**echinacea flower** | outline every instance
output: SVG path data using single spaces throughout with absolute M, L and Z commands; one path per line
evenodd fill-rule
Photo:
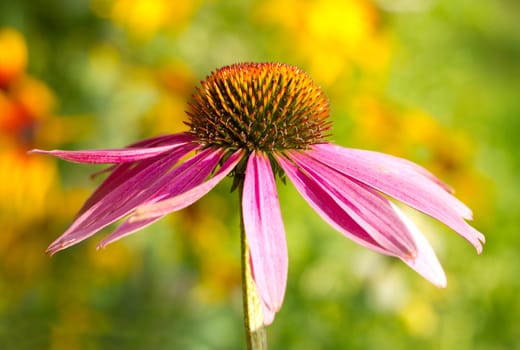
M 107 226 L 123 218 L 124 222 L 98 245 L 103 247 L 197 201 L 230 174 L 241 191 L 243 222 L 248 243 L 253 278 L 262 305 L 265 325 L 270 324 L 282 304 L 286 286 L 288 263 L 285 235 L 275 182 L 276 177 L 287 177 L 304 198 L 325 221 L 348 238 L 376 252 L 400 259 L 436 286 L 446 286 L 446 277 L 434 251 L 415 225 L 387 197 L 391 197 L 440 221 L 462 236 L 481 253 L 484 236 L 465 222 L 472 217 L 471 210 L 451 194 L 451 189 L 423 168 L 407 160 L 371 151 L 345 148 L 326 142 L 330 128 L 328 102 L 321 90 L 303 71 L 290 65 L 270 63 L 245 63 L 223 67 L 206 78 L 196 90 L 188 112 L 188 132 L 147 139 L 120 149 L 73 151 L 32 151 L 52 155 L 71 162 L 113 164 L 105 171 L 110 174 L 87 201 L 68 230 L 48 247 L 50 255 L 80 242 Z

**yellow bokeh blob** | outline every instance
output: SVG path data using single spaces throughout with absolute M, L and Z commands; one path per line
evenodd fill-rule
M 40 217 L 47 212 L 48 201 L 57 177 L 57 170 L 54 161 L 42 157 L 26 155 L 25 150 L 10 148 L 5 147 L 0 154 L 0 199 L 0 222 L 23 222 L 35 217 Z
M 109 18 L 129 31 L 132 36 L 139 39 L 149 39 L 159 31 L 167 29 L 176 29 L 180 28 L 186 24 L 192 16 L 194 12 L 200 5 L 200 1 L 141 0 L 92 0 L 91 5 L 94 13 L 101 17 Z
M 23 74 L 27 64 L 27 49 L 25 41 L 22 35 L 16 30 L 9 28 L 0 29 L 0 87 L 4 86 L 14 79 Z
M 351 0 L 345 1 L 335 0 L 319 1 L 273 0 L 262 3 L 255 16 L 258 21 L 272 23 L 280 27 L 289 40 L 287 42 L 294 48 L 292 51 L 304 61 L 307 70 L 311 76 L 325 86 L 332 84 L 339 76 L 345 73 L 352 74 L 353 64 L 370 73 L 385 71 L 389 63 L 391 48 L 389 37 L 381 28 L 377 10 L 371 2 L 364 0 Z
M 435 311 L 427 301 L 420 299 L 413 299 L 403 309 L 400 315 L 405 325 L 410 333 L 416 336 L 423 337 L 429 337 L 436 332 L 438 325 L 438 317 Z

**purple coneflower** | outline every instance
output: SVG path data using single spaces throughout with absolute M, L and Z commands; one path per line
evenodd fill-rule
M 270 324 L 282 304 L 286 286 L 288 260 L 284 229 L 275 182 L 276 177 L 287 177 L 305 199 L 325 221 L 345 236 L 374 251 L 399 258 L 436 286 L 446 287 L 446 277 L 432 248 L 417 228 L 386 196 L 391 197 L 444 223 L 470 242 L 480 254 L 485 237 L 465 222 L 472 217 L 471 210 L 453 196 L 449 188 L 425 169 L 407 160 L 375 152 L 341 147 L 327 142 L 330 127 L 328 102 L 321 90 L 303 71 L 290 65 L 270 63 L 246 63 L 223 67 L 206 78 L 196 90 L 188 112 L 187 132 L 147 139 L 120 149 L 73 151 L 32 151 L 52 155 L 72 162 L 114 164 L 105 171 L 110 174 L 87 201 L 68 230 L 49 246 L 48 252 L 52 254 L 78 243 L 118 220 L 125 218 L 124 222 L 98 245 L 102 247 L 149 225 L 170 213 L 189 206 L 207 193 L 229 174 L 234 177 L 233 187 L 241 191 L 243 223 L 248 244 L 253 278 L 263 311 L 263 324 Z

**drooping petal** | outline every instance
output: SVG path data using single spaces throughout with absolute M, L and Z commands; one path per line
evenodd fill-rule
M 167 157 L 159 159 L 145 167 L 139 169 L 138 173 L 133 173 L 131 177 L 123 179 L 111 190 L 107 185 L 104 190 L 105 194 L 80 215 L 65 233 L 49 246 L 48 251 L 52 254 L 71 245 L 75 244 L 91 236 L 96 232 L 132 212 L 138 206 L 144 203 L 162 199 L 163 197 L 157 195 L 163 187 L 174 181 L 183 184 L 193 181 L 203 181 L 215 167 L 222 155 L 222 151 L 211 149 L 206 149 L 171 170 L 171 168 L 182 154 L 171 154 Z
M 341 217 L 339 212 L 334 213 L 331 208 L 336 201 L 345 212 L 352 213 L 346 205 L 350 205 L 349 200 L 358 204 L 368 205 L 359 207 L 363 211 L 353 215 L 358 223 L 366 220 L 373 225 L 381 230 L 386 230 L 388 234 L 404 235 L 413 242 L 414 249 L 413 254 L 405 254 L 389 249 L 388 245 L 381 242 L 375 242 L 385 249 L 382 253 L 396 256 L 432 283 L 439 287 L 446 287 L 446 277 L 438 260 L 432 248 L 416 226 L 395 205 L 379 195 L 375 197 L 369 196 L 365 200 L 374 200 L 375 207 L 365 202 L 361 196 L 366 193 L 357 191 L 366 187 L 361 183 L 353 182 L 349 185 L 348 181 L 342 182 L 340 177 L 331 168 L 327 169 L 324 165 L 320 166 L 303 154 L 292 153 L 288 156 L 304 169 L 306 173 L 300 170 L 294 165 L 280 156 L 277 158 L 291 180 L 300 192 L 319 213 L 330 223 Z M 368 242 L 361 242 L 362 245 L 379 252 L 380 246 L 375 247 L 365 244 Z M 362 234 L 366 235 L 372 231 L 369 226 Z M 324 192 L 321 194 L 315 189 L 320 189 Z M 393 223 L 395 227 L 388 227 Z M 382 213 L 376 213 L 379 209 Z M 355 185 L 359 187 L 356 191 Z M 332 224 L 336 229 L 337 225 Z M 324 200 L 320 204 L 319 200 Z
M 140 230 L 150 225 L 164 217 L 160 216 L 155 218 L 146 220 L 130 222 L 128 219 L 115 229 L 110 235 L 105 238 L 97 245 L 97 249 L 101 249 L 106 247 L 107 245 L 112 243 L 120 239 Z
M 373 187 L 378 186 L 391 189 L 398 184 L 407 187 L 401 191 L 412 190 L 420 193 L 427 192 L 425 193 L 435 192 L 436 197 L 440 200 L 446 201 L 457 214 L 466 219 L 471 219 L 472 215 L 471 211 L 466 205 L 450 194 L 451 188 L 438 179 L 430 172 L 426 169 L 408 160 L 379 152 L 358 149 L 346 148 L 331 144 L 319 144 L 313 146 L 314 150 L 309 151 L 310 154 L 332 167 L 347 174 L 352 177 L 359 177 L 364 180 L 357 179 Z M 387 192 L 381 189 L 377 188 L 383 192 Z
M 148 159 L 135 163 L 123 163 L 114 165 L 109 175 L 86 201 L 77 215 L 77 218 L 112 192 L 112 197 L 117 198 L 118 192 L 122 192 L 135 190 L 136 192 L 140 187 L 146 187 L 149 181 L 153 181 L 159 177 L 162 171 L 164 173 L 182 158 L 192 151 L 197 150 L 200 146 L 194 143 L 189 143 L 177 148 L 165 157 L 160 159 Z M 138 181 L 142 176 L 148 179 L 147 182 L 139 183 L 135 181 L 136 177 Z M 131 182 L 128 182 L 130 178 L 135 180 Z
M 389 255 L 396 255 L 398 252 L 388 250 L 388 248 L 381 245 L 356 222 L 345 210 L 345 206 L 341 203 L 341 199 L 337 198 L 305 173 L 298 167 L 283 156 L 276 155 L 276 159 L 286 174 L 298 191 L 311 206 L 327 223 L 353 241 L 363 246 L 382 254 Z
M 342 174 L 315 160 L 304 153 L 296 151 L 288 152 L 288 157 L 304 170 L 309 180 L 313 181 L 335 199 L 336 203 L 374 239 L 382 247 L 400 257 L 410 257 L 415 255 L 416 249 L 413 238 L 408 230 L 396 214 L 388 200 L 365 185 Z
M 264 305 L 264 324 L 266 325 L 273 321 L 274 315 L 281 307 L 285 293 L 288 268 L 287 248 L 285 238 L 285 233 L 276 188 L 275 180 L 268 157 L 261 153 L 253 152 L 249 157 L 245 175 L 242 198 L 242 212 L 245 230 L 250 252 L 253 279 L 254 279 L 258 294 Z
M 417 253 L 415 258 L 408 259 L 406 258 L 402 258 L 403 261 L 426 279 L 438 287 L 443 288 L 447 287 L 447 280 L 443 269 L 433 249 L 423 234 L 421 233 L 419 229 L 393 202 L 392 205 L 396 213 L 407 227 L 409 231 L 413 236 L 417 247 Z
M 131 222 L 152 219 L 184 208 L 192 204 L 209 192 L 212 189 L 225 177 L 229 174 L 238 163 L 243 156 L 244 152 L 242 150 L 238 150 L 228 158 L 211 179 L 186 191 L 167 199 L 150 204 L 145 204 L 137 208 L 134 215 L 130 219 Z M 175 187 L 170 190 L 175 192 Z M 164 195 L 165 197 L 169 197 L 169 195 Z
M 122 207 L 127 207 L 127 210 L 133 210 L 129 208 L 129 203 L 145 200 L 175 173 L 168 173 L 179 160 L 201 146 L 194 144 L 188 144 L 177 148 L 163 157 L 148 159 L 135 163 L 125 163 L 119 164 L 84 204 L 79 213 L 77 218 L 73 224 L 81 225 L 85 228 L 89 221 L 99 222 L 103 216 L 113 216 L 116 211 Z M 199 159 L 203 159 L 208 153 L 203 153 L 193 157 L 196 161 Z M 187 165 L 181 164 L 180 168 Z M 179 171 L 178 167 L 175 171 Z
M 154 195 L 154 199 L 147 202 L 147 205 L 152 205 L 161 199 L 166 198 L 172 199 L 193 189 L 202 184 L 209 174 L 211 170 L 215 167 L 217 162 L 220 158 L 215 158 L 215 161 L 203 171 L 199 168 L 195 168 L 194 172 L 190 172 L 182 174 L 182 179 L 177 179 L 171 182 Z M 123 223 L 113 232 L 98 244 L 98 248 L 103 248 L 107 245 L 141 229 L 157 221 L 172 211 L 179 210 L 195 201 L 190 202 L 188 201 L 181 203 L 185 205 L 174 210 L 166 212 L 160 215 L 155 215 L 145 219 L 140 219 L 138 215 L 132 215 L 128 220 Z M 227 174 L 220 174 L 224 176 Z
M 426 170 L 418 171 L 416 165 L 412 166 L 408 162 L 398 158 L 375 152 L 343 148 L 330 144 L 313 145 L 313 150 L 307 151 L 313 158 L 346 175 L 359 181 L 441 221 L 469 241 L 476 249 L 479 254 L 482 250 L 482 244 L 485 240 L 484 236 L 464 221 L 471 218 L 471 211 L 461 202 L 447 192 L 444 187 L 440 186 L 438 181 L 434 181 Z

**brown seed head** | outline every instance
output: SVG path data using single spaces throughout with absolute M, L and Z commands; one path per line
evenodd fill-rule
M 208 145 L 237 149 L 258 150 L 268 151 L 290 149 L 306 149 L 309 145 L 324 142 L 331 124 L 328 120 L 329 112 L 328 101 L 320 89 L 305 72 L 293 66 L 276 63 L 241 63 L 221 68 L 207 77 L 196 90 L 187 112 L 190 118 L 187 124 L 190 128 L 190 132 Z

